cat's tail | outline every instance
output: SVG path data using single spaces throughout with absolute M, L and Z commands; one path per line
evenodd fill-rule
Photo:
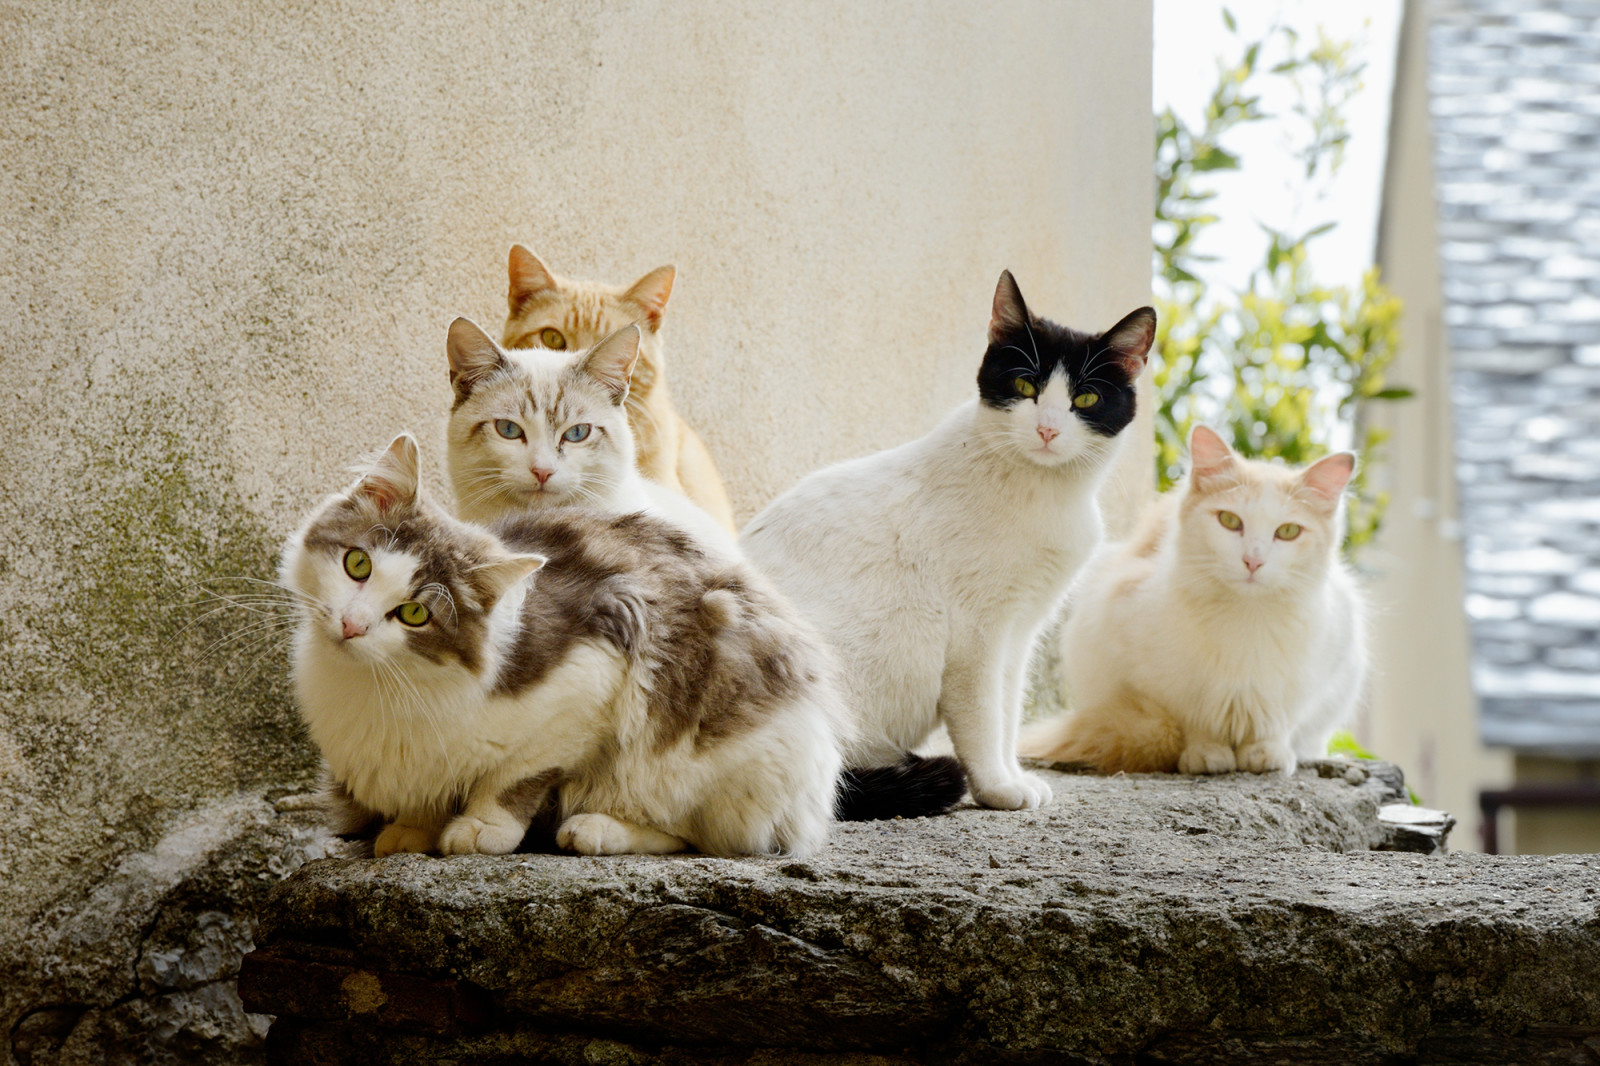
M 1104 773 L 1174 772 L 1184 743 L 1181 727 L 1169 717 L 1124 707 L 1116 716 L 1072 712 L 1062 717 L 1036 722 L 1024 728 L 1018 741 L 1018 755 L 1093 769 Z
M 879 767 L 848 769 L 842 774 L 836 802 L 836 817 L 842 821 L 863 821 L 905 817 L 921 817 L 946 813 L 960 801 L 967 788 L 966 776 L 958 760 L 952 756 L 923 757 L 908 753 L 898 763 Z

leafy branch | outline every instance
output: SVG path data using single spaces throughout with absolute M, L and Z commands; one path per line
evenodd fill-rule
M 1217 221 L 1209 176 L 1241 168 L 1241 160 L 1223 142 L 1241 126 L 1280 118 L 1264 109 L 1261 86 L 1271 78 L 1293 92 L 1288 117 L 1308 187 L 1335 178 L 1350 135 L 1343 112 L 1362 82 L 1354 45 L 1322 36 L 1307 47 L 1293 30 L 1278 26 L 1259 41 L 1243 43 L 1235 60 L 1218 62 L 1218 79 L 1196 128 L 1168 108 L 1156 116 L 1156 209 L 1153 229 L 1155 286 L 1159 319 L 1153 375 L 1157 394 L 1157 474 L 1162 490 L 1174 483 L 1190 429 L 1199 421 L 1222 427 L 1242 455 L 1304 464 L 1326 453 L 1328 440 L 1343 426 L 1363 460 L 1352 486 L 1345 551 L 1352 556 L 1376 535 L 1389 499 L 1371 485 L 1370 472 L 1383 461 L 1385 434 L 1368 421 L 1369 404 L 1407 399 L 1412 391 L 1387 383 L 1386 372 L 1398 349 L 1401 302 L 1384 287 L 1375 268 L 1368 269 L 1355 289 L 1319 285 L 1308 263 L 1308 245 L 1336 225 L 1331 221 L 1294 235 L 1262 226 L 1266 249 L 1241 292 L 1224 291 L 1201 280 L 1202 265 L 1215 259 L 1195 251 L 1196 240 Z M 1263 71 L 1261 64 L 1264 52 L 1281 53 L 1283 58 Z M 1237 34 L 1236 22 L 1224 11 L 1229 30 Z

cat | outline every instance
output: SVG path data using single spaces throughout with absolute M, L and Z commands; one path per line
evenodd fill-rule
M 509 312 L 500 342 L 508 349 L 541 348 L 564 352 L 590 348 L 628 324 L 643 325 L 643 343 L 626 405 L 637 447 L 635 462 L 646 478 L 686 495 L 719 522 L 731 534 L 738 532 L 727 493 L 706 445 L 673 407 L 666 377 L 660 325 L 675 278 L 675 268 L 669 265 L 652 270 L 626 289 L 594 282 L 569 280 L 553 274 L 537 256 L 520 244 L 512 246 L 509 259 Z
M 460 317 L 450 326 L 446 343 L 454 400 L 449 420 L 447 461 L 460 517 L 483 524 L 533 508 L 580 505 L 617 513 L 644 511 L 673 522 L 725 556 L 738 556 L 737 545 L 724 527 L 680 493 L 642 477 L 634 464 L 635 444 L 624 406 L 640 354 L 641 330 L 628 324 L 587 350 L 502 349 L 471 321 Z
M 1363 595 L 1339 557 L 1341 497 L 1356 463 L 1351 452 L 1334 453 L 1302 470 L 1239 458 L 1215 431 L 1198 425 L 1191 434 L 1191 473 L 1185 483 L 1154 502 L 1130 541 L 1110 547 L 1087 567 L 1073 592 L 1071 613 L 1062 636 L 1064 668 L 1074 707 L 1066 716 L 1029 727 L 1020 746 L 1022 754 L 1092 766 L 1103 771 L 1208 773 L 1294 771 L 1298 761 L 1324 755 L 1331 733 L 1348 718 L 1361 692 L 1367 668 Z
M 1155 334 L 1155 311 L 1141 307 L 1101 334 L 1081 333 L 1031 315 L 1009 270 L 999 277 L 975 396 L 919 441 L 816 471 L 773 501 L 749 523 L 740 541 L 745 553 L 820 629 L 840 658 L 849 705 L 858 718 L 858 740 L 846 752 L 852 768 L 892 763 L 943 722 L 977 803 L 994 809 L 1036 808 L 1052 798 L 1048 784 L 1020 768 L 1015 751 L 1025 669 L 1033 643 L 1053 614 L 1070 578 L 1101 539 L 1102 523 L 1095 496 L 1135 411 L 1135 383 Z
M 558 845 L 584 854 L 667 853 L 693 847 L 710 854 L 806 854 L 825 842 L 841 768 L 839 744 L 848 729 L 826 646 L 749 566 L 707 555 L 679 530 L 644 514 L 612 515 L 572 508 L 531 511 L 487 529 L 457 520 L 432 504 L 418 486 L 418 446 L 403 434 L 353 486 L 318 506 L 284 547 L 280 577 L 299 605 L 292 655 L 293 680 L 302 716 L 327 763 L 336 829 L 379 825 L 374 852 L 507 853 L 519 846 L 533 816 L 552 795 L 559 808 Z

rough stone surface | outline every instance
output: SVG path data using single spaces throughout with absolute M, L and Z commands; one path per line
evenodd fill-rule
M 1392 768 L 1358 776 L 1337 762 L 1304 769 L 1294 778 L 1051 775 L 1056 803 L 1028 814 L 965 810 L 941 819 L 841 826 L 825 851 L 807 861 L 519 856 L 313 862 L 277 889 L 264 917 L 261 949 L 245 963 L 246 1003 L 279 1014 L 268 1040 L 279 1061 L 344 1063 L 493 1061 L 614 1062 L 1484 1062 L 1585 1060 L 1583 1042 L 1600 1035 L 1600 859 L 1439 856 L 1367 851 L 1383 841 L 1376 810 L 1397 796 Z
M 270 888 L 309 859 L 327 856 L 332 845 L 316 813 L 279 811 L 260 795 L 239 795 L 204 806 L 171 826 L 150 850 L 129 855 L 88 883 L 63 889 L 60 899 L 42 911 L 18 939 L 20 947 L 0 958 L 0 1028 L 10 1060 L 25 1066 L 72 1066 L 105 1063 L 261 1062 L 268 1019 L 245 1012 L 235 987 L 241 957 L 254 946 L 256 909 Z

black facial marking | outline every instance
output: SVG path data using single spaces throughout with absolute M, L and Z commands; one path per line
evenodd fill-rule
M 1109 334 L 1087 334 L 1031 315 L 1027 323 L 1003 324 L 994 330 L 977 377 L 980 400 L 989 407 L 1005 411 L 1021 403 L 1037 403 L 1036 399 L 1023 396 L 1016 385 L 1020 377 L 1041 393 L 1054 376 L 1064 375 L 1071 395 L 1093 391 L 1100 399 L 1090 407 L 1070 407 L 1071 413 L 1093 432 L 1113 438 L 1132 421 L 1135 413 L 1135 389 L 1130 360 L 1106 341 Z

